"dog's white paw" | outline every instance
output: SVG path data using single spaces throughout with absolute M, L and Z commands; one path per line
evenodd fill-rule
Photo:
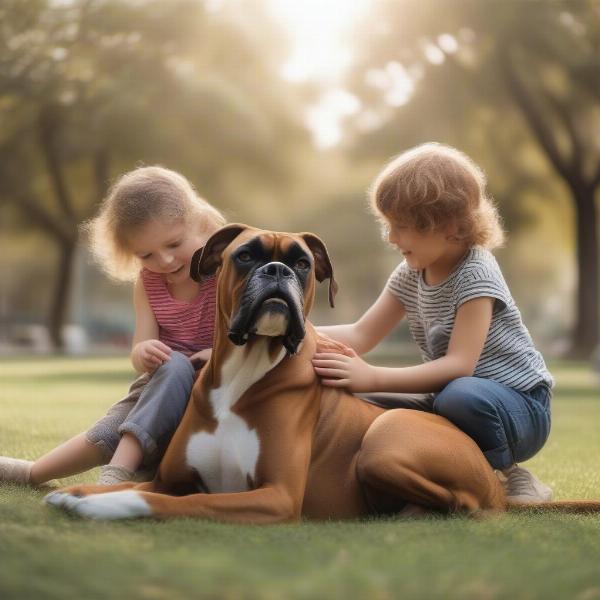
M 43 499 L 46 503 L 56 507 L 61 508 L 83 517 L 101 520 L 109 520 L 126 519 L 151 516 L 151 509 L 147 502 L 142 498 L 138 492 L 127 490 L 79 497 L 67 493 L 55 492 L 50 494 Z
M 61 492 L 52 492 L 44 497 L 44 502 L 55 507 L 59 508 L 63 508 L 67 510 L 71 510 L 75 504 L 80 498 L 67 493 Z

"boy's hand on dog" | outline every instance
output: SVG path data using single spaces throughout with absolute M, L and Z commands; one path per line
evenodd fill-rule
M 315 354 L 312 362 L 316 372 L 322 379 L 323 385 L 331 387 L 345 388 L 353 392 L 371 392 L 376 391 L 375 368 L 367 363 L 348 347 L 349 353 L 343 354 L 327 352 Z
M 342 354 L 348 356 L 352 356 L 354 353 L 353 349 L 338 341 L 318 331 L 317 330 L 316 343 L 317 341 L 316 354 L 327 353 L 331 353 Z

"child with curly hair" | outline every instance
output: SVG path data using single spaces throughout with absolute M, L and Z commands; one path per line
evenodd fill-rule
M 126 397 L 109 409 L 107 414 L 87 431 L 77 435 L 33 462 L 0 456 L 0 481 L 37 485 L 103 465 L 98 484 L 113 485 L 132 479 L 141 466 L 147 472 L 155 469 L 185 410 L 195 377 L 194 365 L 207 361 L 212 345 L 215 319 L 216 289 L 215 279 L 211 278 L 200 284 L 190 278 L 190 263 L 193 255 L 225 221 L 219 211 L 199 197 L 187 179 L 174 171 L 158 166 L 138 168 L 124 175 L 116 182 L 103 202 L 97 217 L 87 224 L 93 254 L 106 272 L 116 280 L 134 280 L 135 329 L 130 360 L 140 375 L 132 384 Z
M 535 348 L 491 250 L 503 243 L 503 233 L 497 211 L 485 191 L 486 182 L 483 172 L 470 158 L 453 148 L 431 142 L 405 152 L 388 164 L 375 180 L 371 193 L 372 209 L 381 222 L 389 242 L 399 250 L 405 259 L 393 272 L 380 296 L 359 320 L 351 324 L 321 327 L 318 331 L 350 347 L 345 355 L 328 351 L 326 341 L 321 342 L 313 363 L 325 386 L 345 387 L 356 393 L 377 392 L 366 399 L 386 406 L 427 410 L 445 417 L 474 439 L 503 482 L 509 499 L 528 502 L 549 501 L 553 491 L 516 462 L 527 460 L 541 449 L 550 433 L 550 403 L 553 380 L 540 353 Z M 387 368 L 371 365 L 358 356 L 374 348 L 404 316 L 424 361 L 421 365 L 402 368 Z

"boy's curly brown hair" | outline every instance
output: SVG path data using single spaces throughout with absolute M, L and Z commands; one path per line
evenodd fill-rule
M 371 209 L 384 226 L 389 222 L 412 227 L 421 232 L 452 228 L 453 237 L 464 242 L 470 247 L 478 245 L 491 249 L 503 245 L 504 235 L 499 214 L 492 200 L 486 193 L 486 179 L 484 173 L 467 155 L 452 147 L 436 143 L 426 143 L 404 152 L 390 162 L 375 179 L 370 191 Z

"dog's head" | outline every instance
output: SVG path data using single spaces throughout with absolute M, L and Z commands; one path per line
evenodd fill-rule
M 244 345 L 250 335 L 282 337 L 282 343 L 290 354 L 294 354 L 305 335 L 304 321 L 312 306 L 315 292 L 315 281 L 329 280 L 329 300 L 332 307 L 337 288 L 331 263 L 325 245 L 316 235 L 308 233 L 293 234 L 260 230 L 241 224 L 231 224 L 217 231 L 207 242 L 205 246 L 194 254 L 191 264 L 191 277 L 198 282 L 219 271 L 217 300 L 220 316 L 225 319 L 229 338 L 236 345 Z

